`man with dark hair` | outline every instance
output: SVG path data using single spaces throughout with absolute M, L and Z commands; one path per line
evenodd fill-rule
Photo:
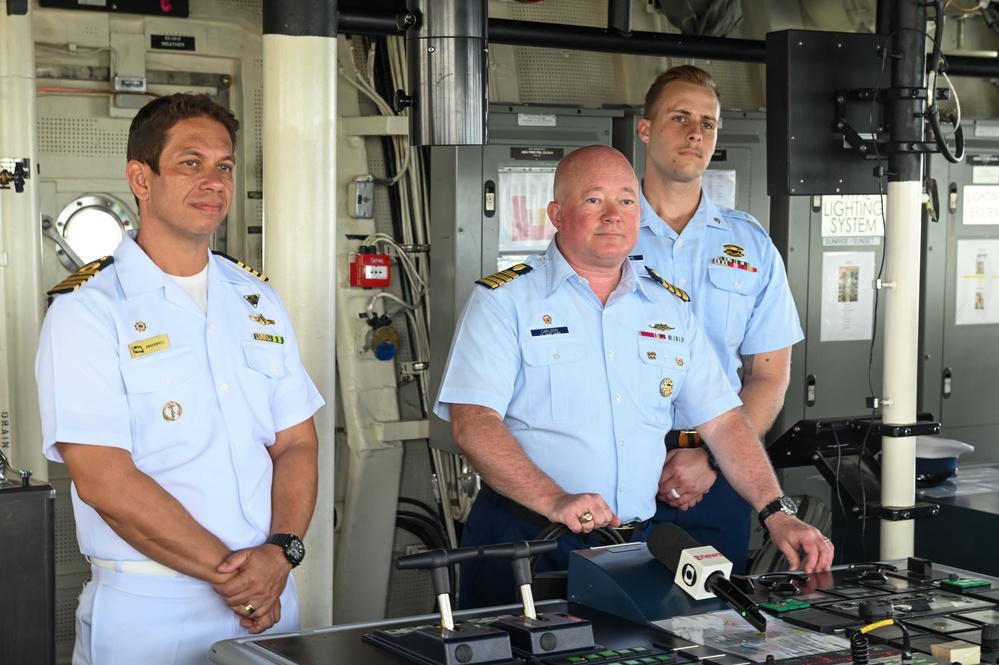
M 179 94 L 154 100 L 139 111 L 131 125 L 126 173 L 139 207 L 140 228 L 126 237 L 113 255 L 89 264 L 49 292 L 54 298 L 43 324 L 36 363 L 45 456 L 69 467 L 79 546 L 92 565 L 92 577 L 80 597 L 73 665 L 116 663 L 205 663 L 213 642 L 269 630 L 291 631 L 299 628 L 297 595 L 291 571 L 304 557 L 302 542 L 316 501 L 318 440 L 312 415 L 324 403 L 300 362 L 296 339 L 281 300 L 261 275 L 230 258 L 209 251 L 209 241 L 229 212 L 234 186 L 236 120 L 228 110 L 205 97 Z
M 690 64 L 669 69 L 650 86 L 637 134 L 648 145 L 641 197 L 641 227 L 635 253 L 670 281 L 690 293 L 691 303 L 728 380 L 743 402 L 743 409 L 758 437 L 763 437 L 779 413 L 789 381 L 791 346 L 804 338 L 780 256 L 763 227 L 751 215 L 714 204 L 702 190 L 702 177 L 714 152 L 720 120 L 720 102 L 716 84 L 709 73 Z M 725 474 L 711 464 L 711 453 L 692 429 L 695 424 L 679 417 L 666 441 L 669 450 L 660 481 L 659 505 L 654 522 L 676 522 L 700 542 L 714 546 L 733 562 L 736 574 L 745 570 L 750 532 L 750 508 L 733 488 Z M 761 517 L 775 510 L 793 510 L 790 498 L 773 495 Z
M 450 422 L 454 443 L 468 456 L 485 482 L 466 522 L 463 547 L 532 539 L 550 523 L 563 524 L 573 533 L 559 539 L 559 550 L 540 559 L 538 571 L 565 569 L 569 551 L 591 546 L 588 536 L 597 527 L 627 527 L 633 540 L 645 539 L 666 451 L 661 443 L 676 414 L 693 423 L 713 448 L 719 464 L 742 494 L 758 509 L 781 490 L 777 480 L 690 308 L 685 293 L 660 277 L 654 269 L 628 261 L 639 230 L 639 183 L 624 155 L 604 145 L 571 151 L 559 164 L 548 215 L 557 232 L 546 253 L 478 282 L 459 320 L 434 412 Z M 514 581 L 508 560 L 469 561 L 463 568 L 460 591 L 464 608 L 514 602 Z M 767 519 L 776 543 L 796 568 L 805 552 L 807 572 L 830 566 L 833 549 L 816 529 L 780 512 Z

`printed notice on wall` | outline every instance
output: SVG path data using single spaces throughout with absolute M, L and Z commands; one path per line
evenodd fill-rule
M 736 170 L 709 169 L 702 174 L 702 186 L 712 202 L 718 205 L 735 208 L 736 197 L 737 175 Z
M 499 191 L 497 199 L 499 218 L 498 251 L 505 252 L 539 253 L 545 250 L 555 231 L 547 217 L 547 205 L 552 200 L 554 179 L 554 167 L 541 169 L 502 169 L 499 173 Z
M 822 237 L 867 237 L 884 235 L 884 197 L 877 195 L 823 195 L 822 200 Z
M 820 338 L 822 342 L 833 341 L 868 340 L 872 338 L 873 322 L 873 289 L 875 252 L 827 252 L 823 254 L 822 281 L 821 330 Z
M 999 240 L 959 240 L 957 244 L 956 317 L 955 325 L 995 324 L 999 322 L 999 280 Z
M 963 208 L 962 223 L 967 225 L 999 224 L 999 186 L 989 185 L 970 185 L 963 188 Z

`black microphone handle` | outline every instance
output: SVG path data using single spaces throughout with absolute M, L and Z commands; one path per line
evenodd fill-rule
M 715 594 L 715 596 L 721 599 L 742 616 L 755 628 L 760 632 L 766 632 L 767 621 L 756 603 L 738 588 L 719 570 L 710 575 L 706 581 L 705 588 Z

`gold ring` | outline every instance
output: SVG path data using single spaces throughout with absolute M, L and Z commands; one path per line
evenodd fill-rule
M 678 493 L 676 488 L 674 488 L 670 490 L 670 492 L 671 496 L 676 499 L 679 499 L 681 495 Z
M 245 602 L 242 606 L 245 611 L 246 611 L 247 615 L 252 615 L 257 609 L 249 602 Z
M 588 511 L 578 516 L 579 521 L 582 525 L 593 521 L 593 515 Z

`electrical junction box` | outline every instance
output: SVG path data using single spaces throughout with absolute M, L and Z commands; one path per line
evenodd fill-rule
M 374 288 L 387 288 L 390 283 L 390 259 L 388 255 L 372 253 L 360 253 L 354 254 L 350 266 L 350 283 L 351 287 Z

